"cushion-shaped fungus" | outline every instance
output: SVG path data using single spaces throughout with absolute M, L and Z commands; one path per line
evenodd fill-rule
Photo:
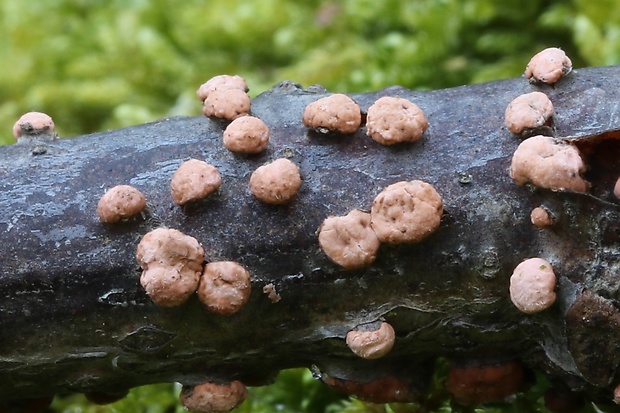
M 517 392 L 523 382 L 524 373 L 523 369 L 519 363 L 515 361 L 510 361 L 499 365 L 457 366 L 452 366 L 448 375 L 446 383 L 446 388 L 452 395 L 456 402 L 462 405 L 473 405 L 483 403 L 502 401 L 507 397 Z
M 526 94 L 520 95 L 510 102 L 505 111 L 505 125 L 513 134 L 520 134 L 525 131 L 541 127 L 547 124 L 553 115 L 554 111 L 553 105 L 549 98 L 543 92 L 533 92 Z
M 200 300 L 209 310 L 217 314 L 224 315 L 230 315 L 239 311 L 247 302 L 249 298 L 251 290 L 251 280 L 250 273 L 238 263 L 230 261 L 210 262 L 205 267 L 201 277 L 197 292 Z
M 521 311 L 527 314 L 533 314 L 544 310 L 550 307 L 556 300 L 555 286 L 556 282 L 556 277 L 551 266 L 546 260 L 539 258 L 531 258 L 520 263 L 514 270 L 510 280 L 510 298 L 514 305 Z
M 614 196 L 618 199 L 620 199 L 620 177 L 616 182 L 614 186 L 613 192 Z
M 588 186 L 586 182 L 580 175 L 586 168 L 578 150 L 575 146 L 556 140 L 550 137 L 538 135 L 525 140 L 519 145 L 512 158 L 510 173 L 511 178 L 519 185 L 530 183 L 536 186 L 553 190 L 572 190 L 578 192 L 586 192 Z
M 325 253 L 332 261 L 346 269 L 354 269 L 367 266 L 373 263 L 380 245 L 379 239 L 370 225 L 370 214 L 359 210 L 353 210 L 345 216 L 331 216 L 324 220 L 319 230 L 318 240 L 321 247 Z
M 537 207 L 532 210 L 530 215 L 531 223 L 535 226 L 539 228 L 546 228 L 552 226 L 554 223 L 554 218 L 551 214 L 546 208 L 542 207 Z
M 238 407 L 247 397 L 247 388 L 239 381 L 235 380 L 227 384 L 223 384 L 212 382 L 206 382 L 192 387 L 188 386 L 184 386 L 180 394 L 179 398 L 185 409 L 193 412 L 206 413 L 226 413 Z
M 379 404 L 392 403 L 405 403 L 419 401 L 420 397 L 419 393 L 415 390 L 408 378 L 394 375 L 388 375 L 371 380 L 362 382 L 323 375 L 320 377 L 324 383 L 334 390 L 360 399 L 367 402 Z
M 206 162 L 195 159 L 190 159 L 182 164 L 173 175 L 170 185 L 172 197 L 175 203 L 179 205 L 184 205 L 189 202 L 197 200 L 206 197 L 215 191 L 221 186 L 222 182 L 221 176 L 216 168 Z
M 306 127 L 311 128 L 323 133 L 332 132 L 343 134 L 350 134 L 355 133 L 361 124 L 361 110 L 358 104 L 349 97 L 343 94 L 335 94 L 321 98 L 307 105 L 304 111 L 302 119 L 303 123 Z
M 233 120 L 239 117 L 247 115 L 250 111 L 251 101 L 249 96 L 244 91 L 237 89 L 218 89 L 209 93 L 203 104 L 203 113 L 205 116 Z
M 249 184 L 250 189 L 253 195 L 263 202 L 276 205 L 289 203 L 295 197 L 302 183 L 299 169 L 295 163 L 285 158 L 280 158 L 272 162 L 264 165 L 258 168 L 252 173 Z
M 242 116 L 232 121 L 226 128 L 223 135 L 223 143 L 226 148 L 233 152 L 245 153 L 250 154 L 262 152 L 268 145 L 270 132 L 268 126 L 259 118 L 251 116 Z
M 572 63 L 564 51 L 558 48 L 547 48 L 535 55 L 530 61 L 527 66 L 524 75 L 532 82 L 541 82 L 549 84 L 554 84 L 564 75 L 569 74 L 572 70 Z
M 19 141 L 23 138 L 41 137 L 53 139 L 56 139 L 55 125 L 51 117 L 45 113 L 37 112 L 28 112 L 20 117 L 15 123 L 13 127 L 13 136 Z
M 362 358 L 367 359 L 377 359 L 382 357 L 391 351 L 395 341 L 395 332 L 393 328 L 389 323 L 381 322 L 378 328 L 373 324 L 360 326 L 348 332 L 346 336 L 346 343 L 353 353 Z
M 195 238 L 184 234 L 177 230 L 165 228 L 159 228 L 144 235 L 137 248 L 136 257 L 143 271 L 140 280 L 141 284 L 155 304 L 165 307 L 177 306 L 185 302 L 197 289 L 203 268 L 204 256 L 204 249 Z
M 397 97 L 382 97 L 369 107 L 367 114 L 367 121 L 366 126 L 368 135 L 377 142 L 384 145 L 391 145 L 403 142 L 414 142 L 420 139 L 428 127 L 428 121 L 424 113 L 417 105 L 406 99 Z
M 197 96 L 203 103 L 210 93 L 216 90 L 222 90 L 237 89 L 247 93 L 249 91 L 246 81 L 243 77 L 236 75 L 217 75 L 201 85 L 196 92 Z
M 97 212 L 101 221 L 108 223 L 115 223 L 134 216 L 143 211 L 146 206 L 146 198 L 139 190 L 129 185 L 119 185 L 110 189 L 103 195 L 98 203 Z
M 442 198 L 430 184 L 418 180 L 398 182 L 387 187 L 374 199 L 371 211 L 371 225 L 380 241 L 387 243 L 407 243 L 420 241 L 436 230 L 439 225 L 443 210 Z

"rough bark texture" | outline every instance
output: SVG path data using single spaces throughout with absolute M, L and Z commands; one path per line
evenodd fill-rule
M 165 119 L 154 123 L 55 142 L 33 148 L 23 143 L 0 148 L 0 383 L 0 400 L 24 399 L 69 391 L 115 393 L 121 389 L 160 381 L 201 382 L 208 378 L 239 379 L 249 384 L 266 383 L 281 368 L 315 365 L 340 379 L 363 381 L 367 374 L 391 374 L 397 370 L 410 381 L 414 391 L 423 391 L 434 359 L 441 356 L 463 361 L 491 363 L 514 359 L 591 398 L 610 400 L 619 378 L 620 348 L 619 286 L 620 207 L 611 190 L 620 170 L 620 111 L 620 67 L 578 69 L 552 87 L 531 85 L 523 78 L 438 91 L 416 92 L 394 86 L 375 93 L 352 95 L 364 111 L 380 96 L 395 95 L 413 100 L 425 111 L 431 126 L 419 143 L 383 147 L 365 136 L 365 127 L 352 136 L 323 136 L 307 130 L 300 122 L 305 105 L 326 94 L 322 89 L 304 90 L 287 81 L 254 99 L 251 112 L 265 121 L 271 129 L 270 147 L 261 155 L 239 156 L 225 150 L 220 140 L 226 123 L 201 117 Z M 250 304 L 232 317 L 217 316 L 204 310 L 196 298 L 177 308 L 159 308 L 152 303 L 139 284 L 140 268 L 134 254 L 141 236 L 160 226 L 175 228 L 198 239 L 205 247 L 207 260 L 236 260 L 253 274 Z M 363 270 L 344 271 L 330 261 L 319 248 L 316 230 L 328 215 L 343 215 L 354 208 L 369 210 L 373 199 L 388 184 L 413 178 L 431 183 L 443 197 L 445 210 L 439 230 L 417 245 L 382 246 L 375 264 Z M 555 105 L 553 133 L 578 145 L 589 168 L 586 177 L 592 184 L 589 195 L 517 186 L 508 174 L 511 156 L 521 140 L 504 128 L 504 109 L 514 97 L 537 89 L 546 93 Z M 509 300 L 508 281 L 515 265 L 531 256 L 549 260 L 558 276 L 558 299 L 552 308 L 534 316 L 520 313 Z M 260 164 L 283 156 L 299 164 L 304 182 L 296 200 L 288 206 L 265 206 L 250 195 L 248 177 Z M 217 193 L 205 201 L 177 207 L 170 196 L 170 178 L 181 162 L 190 158 L 203 159 L 219 168 L 224 183 Z M 117 184 L 131 184 L 147 195 L 147 212 L 139 219 L 113 225 L 101 224 L 96 213 L 97 202 L 105 190 Z M 355 326 L 383 319 L 397 330 L 395 348 L 383 358 L 372 362 L 358 358 L 345 346 L 345 334 Z M 558 219 L 554 228 L 539 230 L 530 223 L 530 210 L 543 204 Z M 272 282 L 282 300 L 273 304 L 261 288 Z

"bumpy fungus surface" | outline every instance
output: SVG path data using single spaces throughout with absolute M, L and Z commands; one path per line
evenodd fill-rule
M 216 90 L 222 90 L 237 89 L 248 93 L 248 85 L 243 77 L 236 75 L 217 75 L 201 85 L 196 92 L 198 99 L 203 102 L 208 96 L 212 92 Z
M 247 115 L 250 111 L 251 101 L 249 96 L 244 91 L 237 89 L 218 89 L 209 93 L 203 104 L 203 115 L 210 117 L 215 117 L 224 119 L 233 120 L 239 117 Z
M 423 111 L 415 104 L 406 99 L 397 97 L 383 97 L 379 99 L 368 109 L 366 126 L 368 135 L 377 142 L 386 145 L 391 145 L 403 142 L 414 142 L 420 139 L 428 127 L 428 121 Z
M 285 204 L 291 201 L 296 195 L 302 183 L 299 169 L 296 164 L 286 158 L 281 158 L 258 168 L 252 173 L 249 184 L 250 189 L 253 195 L 263 202 L 270 204 Z
M 56 138 L 55 125 L 51 117 L 45 113 L 37 112 L 28 112 L 20 117 L 13 126 L 13 134 L 16 139 L 31 137 L 47 137 L 52 139 Z
M 372 329 L 360 328 L 349 331 L 346 336 L 346 343 L 353 353 L 362 358 L 367 359 L 377 359 L 382 357 L 390 352 L 395 342 L 395 332 L 392 326 L 388 323 L 382 322 L 378 329 Z
M 515 361 L 497 365 L 467 366 L 453 366 L 450 370 L 446 383 L 446 387 L 456 401 L 462 405 L 473 405 L 483 403 L 502 401 L 507 397 L 517 392 L 523 382 L 524 373 L 520 364 Z
M 251 292 L 251 282 L 250 273 L 238 263 L 229 261 L 207 263 L 201 277 L 197 292 L 200 300 L 210 311 L 222 315 L 231 315 L 241 310 L 248 300 Z
M 251 116 L 242 116 L 232 121 L 226 128 L 223 135 L 223 142 L 225 147 L 232 152 L 247 153 L 249 154 L 261 152 L 267 148 L 269 141 L 270 132 L 268 126 L 259 118 Z
M 155 304 L 165 307 L 177 306 L 183 303 L 196 291 L 203 268 L 204 256 L 204 249 L 195 238 L 184 234 L 177 230 L 165 228 L 159 228 L 144 235 L 137 248 L 136 257 L 143 271 L 140 280 L 141 284 Z
M 614 186 L 613 192 L 614 196 L 618 199 L 620 199 L 620 177 L 616 182 Z
M 403 377 L 389 375 L 365 382 L 361 382 L 326 376 L 322 378 L 323 382 L 336 391 L 359 398 L 361 400 L 373 403 L 381 404 L 390 403 L 404 403 L 413 402 L 419 399 L 419 395 L 413 390 L 411 384 Z
M 558 48 L 547 48 L 534 56 L 527 65 L 524 75 L 532 82 L 541 82 L 549 84 L 554 84 L 564 75 L 569 74 L 572 70 L 572 63 L 564 51 Z
M 552 226 L 554 223 L 554 219 L 547 209 L 543 207 L 536 207 L 531 211 L 530 217 L 532 224 L 539 228 L 546 228 Z
M 323 132 L 335 132 L 343 134 L 351 134 L 357 131 L 361 124 L 361 110 L 358 104 L 344 94 L 335 94 L 319 99 L 311 103 L 305 108 L 302 119 L 305 126 Z
M 192 387 L 184 386 L 180 394 L 179 398 L 185 409 L 193 412 L 208 413 L 225 413 L 230 411 L 239 406 L 247 398 L 247 388 L 239 381 L 233 381 L 227 384 L 220 384 L 212 382 L 203 383 Z
M 549 98 L 542 92 L 534 92 L 525 94 L 519 96 L 509 103 L 505 112 L 505 125 L 513 134 L 520 134 L 529 129 L 533 129 L 541 127 L 547 124 L 553 115 L 554 111 L 553 105 Z
M 519 185 L 530 183 L 536 186 L 553 190 L 572 190 L 578 192 L 586 192 L 588 185 L 581 175 L 585 170 L 585 165 L 576 147 L 550 137 L 538 135 L 525 140 L 519 145 L 512 158 L 510 173 L 511 178 Z
M 332 261 L 346 269 L 354 269 L 367 266 L 373 263 L 380 245 L 380 242 L 370 224 L 370 214 L 357 210 L 353 210 L 345 216 L 329 217 L 323 222 L 319 230 L 318 240 L 321 247 L 324 252 Z
M 380 241 L 388 243 L 407 243 L 420 241 L 436 230 L 439 225 L 443 210 L 442 198 L 430 184 L 417 180 L 412 181 L 404 181 L 393 184 L 384 189 L 374 200 L 371 212 L 371 225 Z
M 556 301 L 555 287 L 556 281 L 556 277 L 551 266 L 546 260 L 539 258 L 531 258 L 520 263 L 514 270 L 510 280 L 510 298 L 514 305 L 521 311 L 528 314 L 536 313 L 544 310 L 550 307 Z
M 175 203 L 182 205 L 206 197 L 218 189 L 222 185 L 222 180 L 217 168 L 211 165 L 206 162 L 195 159 L 191 159 L 183 163 L 173 175 L 170 185 L 172 197 Z
M 103 195 L 98 204 L 97 208 L 97 212 L 101 221 L 108 223 L 115 223 L 134 216 L 138 214 L 144 210 L 146 206 L 146 197 L 137 189 L 128 185 L 119 185 L 110 189 Z

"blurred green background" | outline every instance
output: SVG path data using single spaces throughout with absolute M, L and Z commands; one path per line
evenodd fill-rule
M 210 1 L 188 0 L 0 0 L 0 143 L 12 143 L 12 125 L 25 111 L 43 111 L 53 117 L 61 138 L 148 122 L 165 116 L 201 114 L 195 91 L 200 84 L 216 74 L 239 74 L 247 79 L 252 97 L 287 78 L 306 86 L 318 83 L 335 92 L 369 91 L 396 84 L 416 89 L 434 89 L 520 76 L 532 55 L 549 46 L 561 47 L 570 55 L 575 67 L 610 65 L 620 62 L 620 0 L 574 0 L 570 1 L 534 0 L 372 0 L 300 0 Z M 415 407 L 370 406 L 356 401 L 343 401 L 312 379 L 307 370 L 285 371 L 274 386 L 254 390 L 240 412 L 405 412 L 419 412 Z M 132 412 L 173 413 L 181 410 L 175 399 L 179 389 L 172 385 L 159 385 L 133 390 L 125 400 L 107 407 L 88 405 L 79 395 L 55 401 L 54 411 L 79 412 Z M 526 397 L 514 405 L 498 410 L 494 407 L 479 411 L 543 411 L 540 386 Z

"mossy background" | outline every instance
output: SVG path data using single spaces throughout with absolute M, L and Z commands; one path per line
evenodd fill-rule
M 200 105 L 194 93 L 199 85 L 216 74 L 239 74 L 247 79 L 252 97 L 286 78 L 306 86 L 318 83 L 335 92 L 369 91 L 396 84 L 416 89 L 435 89 L 520 76 L 531 55 L 549 46 L 564 48 L 577 67 L 617 64 L 620 60 L 620 0 L 527 0 L 341 0 L 253 0 L 204 1 L 200 0 L 0 0 L 0 143 L 12 143 L 12 124 L 26 111 L 41 111 L 53 116 L 61 138 L 146 122 L 170 115 L 200 115 Z M 239 412 L 362 412 L 417 412 L 417 407 L 370 406 L 356 401 L 341 400 L 312 379 L 307 370 L 285 371 L 274 386 L 255 390 Z M 174 385 L 159 385 L 133 390 L 127 399 L 104 408 L 89 405 L 77 396 L 55 401 L 55 411 L 80 412 L 179 412 Z M 545 411 L 539 393 L 532 392 L 510 407 L 483 411 Z M 526 401 L 532 410 L 519 405 Z

